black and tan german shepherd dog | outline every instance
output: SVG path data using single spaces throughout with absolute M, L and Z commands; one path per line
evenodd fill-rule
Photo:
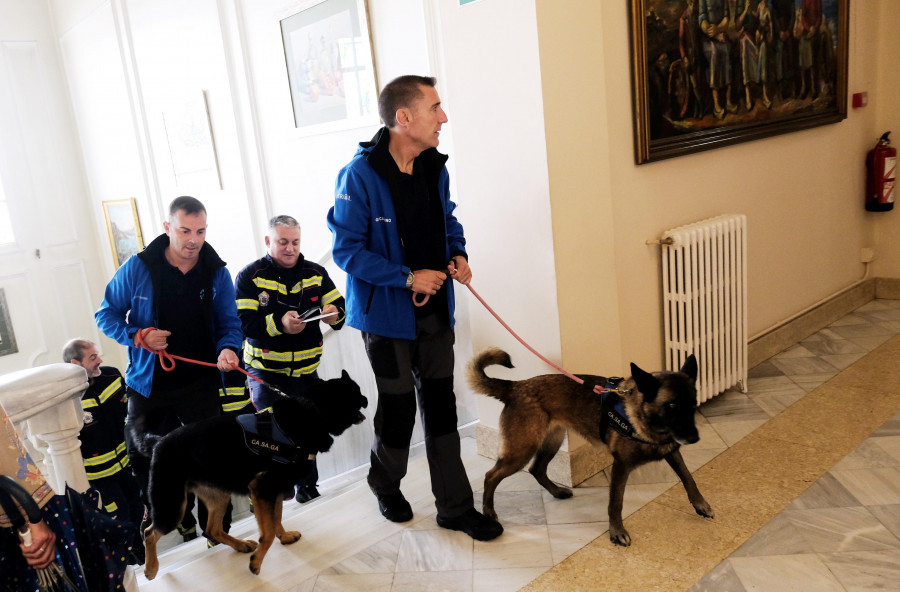
M 509 355 L 500 349 L 492 348 L 482 352 L 470 362 L 467 371 L 468 382 L 473 390 L 497 399 L 505 405 L 499 421 L 500 447 L 496 463 L 484 476 L 483 513 L 495 519 L 494 493 L 501 480 L 521 470 L 533 456 L 534 461 L 529 471 L 548 492 L 560 499 L 572 497 L 571 490 L 553 483 L 547 476 L 548 465 L 562 444 L 567 428 L 574 430 L 595 445 L 607 445 L 614 459 L 610 487 L 608 511 L 610 540 L 616 545 L 629 546 L 632 540 L 623 525 L 622 510 L 624 491 L 630 472 L 644 463 L 665 459 L 681 480 L 696 513 L 712 519 L 714 512 L 699 491 L 679 451 L 680 445 L 695 443 L 699 438 L 694 415 L 697 404 L 695 383 L 698 369 L 695 357 L 691 355 L 679 372 L 659 372 L 651 374 L 631 363 L 632 377 L 619 383 L 602 397 L 593 391 L 593 385 L 605 385 L 609 379 L 600 376 L 578 375 L 585 381 L 583 385 L 561 374 L 543 375 L 520 381 L 512 381 L 488 377 L 483 370 L 492 364 L 513 368 Z
M 297 531 L 285 531 L 281 523 L 284 492 L 293 488 L 309 471 L 315 454 L 330 450 L 334 437 L 365 418 L 360 409 L 367 406 L 367 400 L 345 370 L 342 377 L 322 382 L 321 388 L 304 398 L 281 398 L 266 412 L 237 416 L 220 416 L 183 426 L 161 438 L 154 447 L 151 461 L 149 493 L 152 523 L 144 530 L 146 557 L 144 573 L 148 580 L 157 576 L 159 565 L 156 547 L 159 538 L 173 530 L 180 521 L 185 510 L 187 492 L 192 492 L 204 502 L 209 513 L 204 535 L 217 542 L 227 544 L 239 552 L 250 553 L 250 571 L 258 575 L 264 558 L 275 537 L 283 544 L 295 543 L 301 536 Z M 260 533 L 259 541 L 237 539 L 224 531 L 222 521 L 232 493 L 250 496 Z

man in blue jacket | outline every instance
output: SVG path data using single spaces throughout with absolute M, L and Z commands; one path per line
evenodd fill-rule
M 473 495 L 460 455 L 455 396 L 453 389 L 454 296 L 451 276 L 464 285 L 471 280 L 462 227 L 454 215 L 455 204 L 450 200 L 446 156 L 436 151 L 442 124 L 448 122 L 432 77 L 402 76 L 387 84 L 379 97 L 379 113 L 385 125 L 370 142 L 361 143 L 352 161 L 337 174 L 335 206 L 328 213 L 328 223 L 333 235 L 333 259 L 347 274 L 347 323 L 363 332 L 364 343 L 377 381 L 378 401 L 374 422 L 375 436 L 367 482 L 378 500 L 380 512 L 390 521 L 405 522 L 413 517 L 412 509 L 399 488 L 407 470 L 409 447 L 414 425 L 417 399 L 423 421 L 426 449 L 439 526 L 464 532 L 478 540 L 490 540 L 502 534 L 502 525 L 473 509 Z
M 104 299 L 95 316 L 98 326 L 108 337 L 129 348 L 129 362 L 125 377 L 128 406 L 127 424 L 131 433 L 128 452 L 146 504 L 151 446 L 148 437 L 161 436 L 177 426 L 219 414 L 220 371 L 229 371 L 238 366 L 242 338 L 241 325 L 237 313 L 233 283 L 225 263 L 205 240 L 207 217 L 205 207 L 197 198 L 182 196 L 172 201 L 164 228 L 165 232 L 152 241 L 144 251 L 130 258 L 119 268 L 106 288 Z M 216 361 L 216 368 L 179 361 L 171 372 L 163 369 L 155 352 L 164 350 L 171 354 L 206 362 Z M 153 351 L 140 347 L 140 340 Z

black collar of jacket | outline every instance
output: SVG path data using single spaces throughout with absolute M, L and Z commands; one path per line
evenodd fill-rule
M 170 244 L 169 238 L 167 234 L 163 233 L 158 236 L 142 251 L 137 255 L 148 268 L 158 268 L 161 263 L 161 259 L 164 255 L 165 250 Z M 212 270 L 216 270 L 227 265 L 209 243 L 204 242 L 199 253 L 199 260 L 203 265 L 208 267 Z
M 363 148 L 369 148 L 367 160 L 374 170 L 384 179 L 391 179 L 390 166 L 397 167 L 389 151 L 390 133 L 388 127 L 382 127 L 375 135 L 370 142 L 362 144 Z M 425 166 L 426 177 L 429 181 L 435 180 L 450 157 L 441 153 L 435 148 L 429 148 L 418 155 L 415 161 Z
M 162 272 L 166 249 L 170 243 L 168 235 L 164 233 L 157 237 L 142 251 L 137 256 L 147 268 L 150 275 L 154 293 L 155 317 L 152 322 L 157 326 L 159 322 L 159 303 L 161 299 L 160 291 L 161 287 L 160 276 Z M 203 275 L 203 282 L 208 288 L 205 292 L 205 299 L 208 305 L 202 308 L 206 326 L 213 328 L 212 307 L 213 289 L 215 273 L 226 264 L 209 243 L 204 242 L 199 253 L 199 261 Z M 212 329 L 209 336 L 213 335 Z

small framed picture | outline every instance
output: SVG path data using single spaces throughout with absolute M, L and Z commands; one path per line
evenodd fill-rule
M 117 268 L 132 255 L 139 253 L 144 247 L 135 198 L 129 198 L 120 200 L 111 200 L 102 202 L 114 263 Z

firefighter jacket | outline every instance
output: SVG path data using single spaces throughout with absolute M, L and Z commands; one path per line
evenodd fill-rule
M 84 424 L 80 433 L 81 451 L 88 479 L 92 481 L 117 474 L 129 464 L 124 436 L 125 422 L 127 406 L 124 381 L 117 368 L 101 366 L 101 375 L 95 378 L 82 396 L 82 404 Z M 130 470 L 126 474 L 130 477 Z
M 294 377 L 314 374 L 320 362 L 323 342 L 320 321 L 310 321 L 301 333 L 293 334 L 284 333 L 282 319 L 285 313 L 292 310 L 302 314 L 322 308 L 329 303 L 338 308 L 338 321 L 330 327 L 338 331 L 344 324 L 344 299 L 323 267 L 304 259 L 302 254 L 293 268 L 281 268 L 268 255 L 248 265 L 238 273 L 235 286 L 237 306 L 245 338 L 243 360 L 246 368 Z

